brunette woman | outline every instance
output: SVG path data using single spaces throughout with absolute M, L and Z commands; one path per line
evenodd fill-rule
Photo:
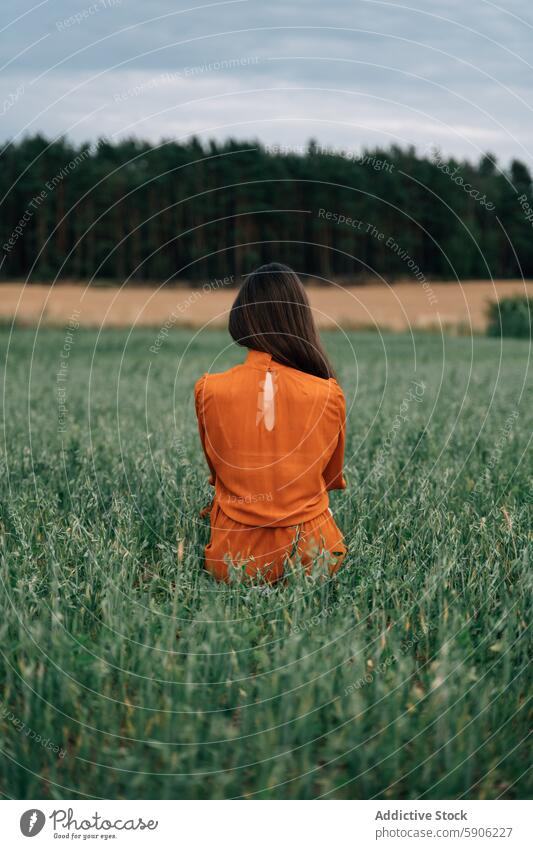
M 240 289 L 230 313 L 229 332 L 235 342 L 249 350 L 245 362 L 225 372 L 204 374 L 195 385 L 195 400 L 200 436 L 215 493 L 210 511 L 211 537 L 205 549 L 205 566 L 218 580 L 228 580 L 232 567 L 254 578 L 259 572 L 266 581 L 275 582 L 298 561 L 309 571 L 319 563 L 332 573 L 338 569 L 347 553 L 343 538 L 329 508 L 328 490 L 344 489 L 343 462 L 345 436 L 345 400 L 319 338 L 305 290 L 296 273 L 282 264 L 270 263 L 249 275 Z

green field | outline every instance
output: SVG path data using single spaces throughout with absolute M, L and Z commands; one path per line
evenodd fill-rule
M 172 332 L 150 353 L 158 331 L 29 330 L 2 328 L 0 342 L 5 369 L 1 482 L 0 723 L 1 735 L 0 790 L 7 798 L 472 798 L 529 798 L 530 728 L 531 514 L 532 470 L 530 450 L 532 394 L 529 342 L 425 335 L 324 334 L 348 400 L 347 491 L 332 495 L 332 508 L 351 548 L 345 567 L 335 580 L 291 574 L 283 586 L 216 585 L 202 570 L 201 555 L 209 530 L 197 513 L 211 498 L 191 401 L 193 382 L 204 370 L 221 370 L 243 358 L 225 333 Z

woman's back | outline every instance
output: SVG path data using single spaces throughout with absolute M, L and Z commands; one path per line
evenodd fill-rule
M 199 431 L 216 494 L 210 509 L 211 538 L 205 549 L 205 567 L 220 580 L 229 580 L 232 564 L 249 577 L 258 576 L 273 582 L 281 579 L 288 564 L 298 559 L 307 571 L 320 561 L 332 574 L 340 567 L 346 552 L 342 534 L 329 511 L 327 490 L 345 488 L 342 472 L 345 431 L 345 400 L 316 329 L 306 292 L 296 273 L 286 266 L 271 262 L 246 277 L 231 309 L 228 331 L 236 343 L 250 350 L 244 363 L 224 373 L 203 375 L 194 388 Z
M 324 512 L 328 506 L 327 489 L 345 488 L 342 472 L 345 408 L 343 392 L 334 379 L 323 379 L 277 363 L 265 352 L 250 350 L 244 363 L 224 373 L 204 375 L 195 386 L 195 402 L 202 440 L 216 487 L 216 497 L 221 508 L 232 519 L 250 525 L 288 526 L 307 521 Z

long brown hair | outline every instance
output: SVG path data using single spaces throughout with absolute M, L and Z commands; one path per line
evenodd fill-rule
M 335 376 L 332 367 L 322 346 L 305 289 L 296 273 L 287 266 L 279 263 L 271 263 L 262 266 L 246 277 L 233 304 L 229 319 L 229 332 L 235 342 L 245 347 L 271 354 L 275 361 L 321 378 L 327 379 Z

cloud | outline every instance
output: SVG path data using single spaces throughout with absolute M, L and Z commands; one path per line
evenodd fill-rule
M 441 0 L 415 8 L 383 0 L 288 1 L 266 4 L 258 0 L 207 4 L 183 0 L 180 9 L 156 0 L 147 5 L 136 0 L 45 0 L 36 6 L 8 0 L 3 16 L 8 57 L 1 79 L 0 103 L 3 139 L 38 130 L 52 136 L 67 134 L 78 140 L 104 135 L 136 134 L 152 140 L 195 133 L 208 136 L 258 137 L 268 142 L 301 143 L 312 135 L 331 145 L 414 144 L 424 150 L 431 142 L 452 153 L 476 158 L 488 148 L 505 160 L 513 156 L 529 160 L 533 131 L 531 103 L 532 77 L 527 48 L 532 32 L 526 1 L 507 2 L 506 11 L 485 0 L 467 4 L 460 0 Z

